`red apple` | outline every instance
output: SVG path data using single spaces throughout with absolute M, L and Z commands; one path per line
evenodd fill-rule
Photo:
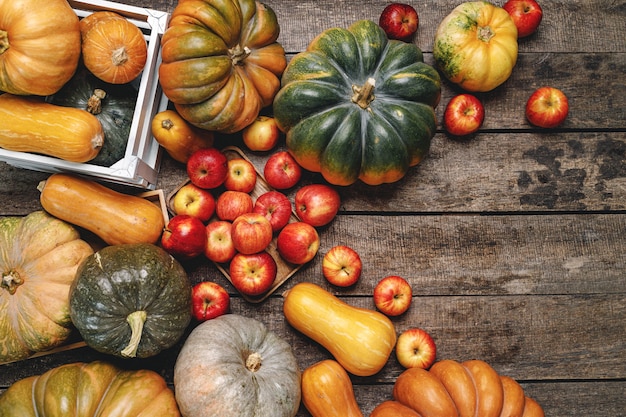
M 200 282 L 192 287 L 192 313 L 195 319 L 199 321 L 204 321 L 218 317 L 227 313 L 230 305 L 230 297 L 228 293 L 223 287 L 216 283 L 212 282 Z
M 254 204 L 253 212 L 262 214 L 269 220 L 274 233 L 282 229 L 289 222 L 292 212 L 292 206 L 288 197 L 279 191 L 271 190 L 260 195 L 257 199 Z
M 395 39 L 405 41 L 409 41 L 417 30 L 419 23 L 418 15 L 415 9 L 410 5 L 402 3 L 392 3 L 385 7 L 379 18 L 379 25 L 385 32 L 389 39 Z
M 335 217 L 339 210 L 341 201 L 339 194 L 333 187 L 323 184 L 309 184 L 298 189 L 294 198 L 294 205 L 296 213 L 302 221 L 316 227 L 323 226 L 331 222 Z
M 543 12 L 539 4 L 534 0 L 508 0 L 502 7 L 508 12 L 517 28 L 518 32 L 518 38 L 520 38 L 528 36 L 535 32 L 542 20 Z
M 253 296 L 257 296 L 267 292 L 275 280 L 277 273 L 277 263 L 269 253 L 263 251 L 252 254 L 237 253 L 230 262 L 229 272 L 231 280 L 236 289 L 245 295 Z
M 201 221 L 206 222 L 212 217 L 215 211 L 216 202 L 211 192 L 205 189 L 198 187 L 192 183 L 188 183 L 184 185 L 177 191 L 172 200 L 172 208 L 176 214 L 187 214 L 199 218 Z
M 304 222 L 293 222 L 286 225 L 279 233 L 277 239 L 277 249 L 280 256 L 287 262 L 295 264 L 304 264 L 312 260 L 317 253 L 320 245 L 320 238 L 315 228 L 309 224 Z
M 187 174 L 192 183 L 201 188 L 208 189 L 216 188 L 224 183 L 228 172 L 227 158 L 221 151 L 216 148 L 212 147 L 210 148 L 202 148 L 192 153 L 189 158 L 186 165 Z
M 322 263 L 322 269 L 324 277 L 332 284 L 341 287 L 347 287 L 356 283 L 361 276 L 362 268 L 362 262 L 360 257 L 354 249 L 344 245 L 339 245 L 331 248 L 324 256 Z
M 451 135 L 458 136 L 465 136 L 476 132 L 482 125 L 485 116 L 484 107 L 481 101 L 476 96 L 465 93 L 454 96 L 448 103 L 444 112 L 444 127 Z
M 255 187 L 257 179 L 257 173 L 252 163 L 245 159 L 241 158 L 235 158 L 228 160 L 228 172 L 224 184 L 225 190 L 238 191 L 248 193 L 252 192 Z
M 258 116 L 256 120 L 250 125 L 245 128 L 242 133 L 244 143 L 251 151 L 268 151 L 274 148 L 277 144 L 280 137 L 280 131 L 274 118 L 267 116 Z
M 556 88 L 548 86 L 544 86 L 539 88 L 532 93 L 527 102 L 525 111 L 527 120 L 534 126 L 545 128 L 554 128 L 562 124 L 567 117 L 569 110 L 569 104 L 566 95 L 560 90 Z
M 401 333 L 397 340 L 396 349 L 396 356 L 400 364 L 406 368 L 412 368 L 416 367 L 425 369 L 429 369 L 436 359 L 436 346 L 432 338 L 427 332 L 422 329 L 416 328 L 411 328 Z
M 264 169 L 264 176 L 267 182 L 272 188 L 281 190 L 290 188 L 296 185 L 300 179 L 302 174 L 302 169 L 290 153 L 286 151 L 280 151 L 271 155 L 266 162 Z
M 273 239 L 273 231 L 269 220 L 261 214 L 257 213 L 244 213 L 235 219 L 232 224 L 231 233 L 232 239 L 236 250 L 243 254 L 251 254 L 260 252 L 266 249 Z
M 410 284 L 403 277 L 392 275 L 384 278 L 378 282 L 374 289 L 373 296 L 374 302 L 377 308 L 383 313 L 389 316 L 397 316 L 407 311 L 411 304 L 412 298 L 412 289 Z
M 161 246 L 169 253 L 173 256 L 180 259 L 191 259 L 203 253 L 206 245 L 206 229 L 204 223 L 196 217 L 184 214 L 173 216 L 167 224 L 161 236 Z
M 205 247 L 204 254 L 211 261 L 219 263 L 225 263 L 231 260 L 236 252 L 232 239 L 231 232 L 232 222 L 219 220 L 209 223 L 206 227 L 207 242 Z
M 231 191 L 227 190 L 217 197 L 215 213 L 220 220 L 224 220 L 233 221 L 242 214 L 252 212 L 254 205 L 254 203 L 250 194 L 239 191 Z

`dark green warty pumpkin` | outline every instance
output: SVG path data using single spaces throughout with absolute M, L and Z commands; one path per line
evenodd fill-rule
M 138 90 L 132 83 L 120 85 L 106 83 L 96 77 L 83 67 L 79 67 L 75 75 L 55 94 L 46 98 L 48 102 L 62 106 L 78 108 L 88 111 L 96 116 L 101 123 L 105 136 L 104 143 L 98 155 L 88 163 L 108 167 L 122 159 L 125 155 L 131 131 L 132 122 L 138 96 Z
M 182 336 L 191 319 L 191 286 L 185 271 L 179 262 L 158 246 L 140 243 L 107 246 L 90 256 L 79 266 L 75 280 L 70 290 L 70 315 L 73 323 L 80 333 L 87 345 L 101 352 L 121 357 L 150 357 L 174 345 Z
M 439 73 L 432 67 L 424 63 L 421 50 L 414 44 L 388 39 L 382 29 L 372 21 L 360 20 L 347 29 L 331 28 L 318 35 L 305 50 L 291 60 L 281 79 L 281 88 L 275 98 L 273 108 L 275 117 L 280 129 L 286 133 L 286 145 L 300 165 L 307 170 L 321 173 L 328 182 L 337 185 L 349 185 L 359 180 L 371 185 L 394 182 L 402 178 L 411 166 L 418 164 L 428 152 L 436 127 L 434 108 L 438 105 L 441 93 Z

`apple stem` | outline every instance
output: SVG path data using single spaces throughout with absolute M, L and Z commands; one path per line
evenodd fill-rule
M 369 105 L 375 98 L 373 92 L 375 85 L 375 79 L 370 77 L 367 80 L 363 86 L 359 86 L 353 85 L 352 89 L 354 93 L 352 97 L 352 102 L 353 102 L 363 109 L 368 109 Z

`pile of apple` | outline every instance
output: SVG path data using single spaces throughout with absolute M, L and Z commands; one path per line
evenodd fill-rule
M 335 218 L 340 206 L 340 195 L 334 188 L 325 184 L 308 184 L 296 189 L 293 205 L 283 190 L 295 188 L 301 177 L 301 168 L 287 151 L 275 151 L 266 161 L 263 178 L 259 176 L 253 164 L 242 156 L 228 157 L 224 151 L 214 147 L 196 150 L 186 162 L 187 181 L 176 191 L 170 203 L 175 214 L 166 226 L 161 237 L 161 246 L 176 258 L 185 261 L 201 256 L 216 263 L 226 265 L 232 285 L 242 294 L 253 297 L 261 296 L 269 290 L 276 279 L 278 270 L 277 260 L 268 250 L 271 244 L 275 244 L 275 252 L 281 257 L 279 261 L 294 267 L 310 262 L 317 254 L 320 244 L 320 238 L 316 228 L 327 225 Z M 207 310 L 211 306 L 201 301 L 215 298 L 216 284 L 203 283 L 205 288 L 201 291 L 211 291 L 211 297 L 196 297 L 201 304 L 196 318 L 204 320 L 219 315 L 221 309 L 211 312 Z M 266 184 L 257 188 L 260 177 Z M 220 291 L 222 300 L 226 291 Z

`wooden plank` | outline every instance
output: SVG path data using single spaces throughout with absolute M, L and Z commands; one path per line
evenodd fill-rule
M 626 43 L 621 35 L 626 9 L 619 1 L 608 4 L 600 0 L 589 1 L 577 0 L 565 2 L 545 1 L 541 3 L 545 15 L 538 32 L 530 38 L 520 41 L 520 49 L 533 51 L 598 52 L 626 52 Z M 377 22 L 380 14 L 388 2 L 380 0 L 369 0 L 357 2 L 336 2 L 331 0 L 307 1 L 290 0 L 286 1 L 273 0 L 265 2 L 276 11 L 281 27 L 281 35 L 279 39 L 290 52 L 303 50 L 311 39 L 317 34 L 330 27 L 345 27 L 357 20 L 368 19 Z M 411 3 L 416 9 L 420 17 L 420 24 L 415 42 L 426 51 L 431 51 L 435 32 L 442 19 L 454 9 L 460 2 L 454 3 L 431 0 L 425 2 Z M 581 30 L 581 28 L 597 28 L 594 30 Z
M 613 295 L 490 296 L 475 297 L 417 296 L 408 314 L 393 319 L 398 334 L 411 327 L 420 327 L 429 331 L 437 345 L 439 359 L 449 358 L 457 360 L 482 359 L 489 363 L 499 372 L 520 380 L 548 381 L 565 380 L 597 380 L 620 379 L 626 374 L 626 346 L 623 337 L 626 331 L 626 297 L 622 294 Z M 100 359 L 114 362 L 124 367 L 146 367 L 159 372 L 171 383 L 175 358 L 184 338 L 176 347 L 152 358 L 130 361 L 99 354 L 88 347 L 3 365 L 0 375 L 0 388 L 26 376 L 43 372 L 77 357 L 84 361 Z M 330 356 L 326 350 L 289 326 L 282 314 L 282 298 L 276 294 L 261 304 L 252 304 L 233 296 L 231 311 L 263 322 L 292 346 L 302 369 Z M 384 368 L 372 377 L 353 377 L 360 384 L 392 384 L 403 369 L 392 354 Z M 362 308 L 374 308 L 371 297 L 342 297 L 348 304 Z
M 352 186 L 339 188 L 342 198 L 342 212 L 379 212 L 433 213 L 450 212 L 541 212 L 578 211 L 618 211 L 626 209 L 626 133 L 588 132 L 552 133 L 524 132 L 507 135 L 496 132 L 484 132 L 467 141 L 452 140 L 440 132 L 434 136 L 429 155 L 419 165 L 411 168 L 403 179 L 395 183 L 374 187 L 358 182 Z M 0 193 L 7 197 L 0 201 L 1 213 L 8 215 L 22 215 L 39 208 L 37 184 L 50 174 L 18 169 L 0 161 Z M 157 186 L 167 194 L 185 180 L 185 168 L 166 157 L 163 162 Z M 245 152 L 261 171 L 268 155 Z M 308 181 L 320 181 L 319 176 L 311 175 Z
M 567 2 L 545 1 L 541 2 L 544 17 L 538 31 L 530 37 L 520 40 L 519 47 L 521 52 L 551 52 L 555 51 L 579 53 L 592 52 L 626 52 L 626 39 L 622 36 L 626 14 L 626 8 L 622 2 L 616 1 L 608 3 L 604 0 L 572 0 Z M 346 27 L 359 19 L 369 19 L 377 22 L 380 14 L 388 2 L 383 0 L 367 0 L 356 2 L 340 2 L 329 0 L 270 0 L 264 2 L 276 12 L 281 29 L 279 40 L 288 52 L 297 52 L 305 49 L 314 36 L 331 27 Z M 430 0 L 417 3 L 409 3 L 417 10 L 420 17 L 419 28 L 414 42 L 425 51 L 431 51 L 435 33 L 440 22 L 458 4 L 439 0 Z M 123 3 L 141 7 L 146 7 L 171 13 L 178 2 L 172 0 L 124 0 Z M 493 4 L 502 5 L 502 1 Z
M 433 140 L 429 154 L 418 166 L 411 168 L 405 177 L 397 183 L 374 187 L 358 183 L 340 190 L 343 199 L 342 210 L 352 211 L 443 212 L 488 212 L 589 211 L 624 210 L 626 206 L 626 135 L 622 133 L 583 132 L 577 133 L 520 133 L 507 135 L 486 132 L 466 141 L 451 140 L 443 134 L 437 134 Z
M 557 417 L 570 417 L 576 415 L 582 415 L 592 417 L 604 417 L 608 416 L 623 417 L 626 406 L 626 383 L 622 381 L 596 381 L 592 382 L 586 381 L 529 383 L 521 381 L 525 394 L 538 401 L 542 406 L 546 416 Z M 353 384 L 355 397 L 364 415 L 368 416 L 377 404 L 386 399 L 392 398 L 392 385 L 365 385 Z M 296 417 L 304 417 L 311 416 L 302 405 Z M 0 389 L 0 394 L 5 390 Z

